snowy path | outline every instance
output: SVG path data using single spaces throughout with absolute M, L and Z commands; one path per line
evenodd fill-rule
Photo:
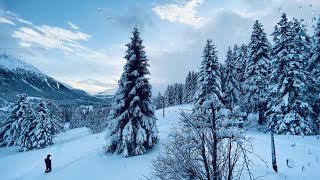
M 158 129 L 159 129 L 160 142 L 153 150 L 149 151 L 143 155 L 126 158 L 119 155 L 104 154 L 103 148 L 105 141 L 104 137 L 105 133 L 92 134 L 85 128 L 73 129 L 61 134 L 54 140 L 55 144 L 51 147 L 39 150 L 26 152 L 16 152 L 16 147 L 4 148 L 0 148 L 0 180 L 10 180 L 14 179 L 21 180 L 69 180 L 73 179 L 82 180 L 96 180 L 103 179 L 118 180 L 128 179 L 132 180 L 143 179 L 150 171 L 150 161 L 156 156 L 160 149 L 172 126 L 176 123 L 181 109 L 187 110 L 191 108 L 190 104 L 176 107 L 166 108 L 164 119 L 162 116 L 162 110 L 156 111 Z M 254 157 L 254 163 L 259 166 L 252 168 L 254 176 L 262 176 L 261 179 L 276 180 L 284 179 L 293 180 L 315 180 L 320 178 L 320 141 L 314 136 L 309 137 L 291 136 L 275 136 L 275 141 L 277 158 L 279 173 L 274 173 L 271 166 L 270 136 L 257 132 L 250 132 L 246 135 L 254 138 L 254 152 L 267 162 L 268 168 L 258 159 Z M 47 154 L 51 154 L 52 158 L 53 168 L 51 173 L 45 175 L 44 159 Z M 287 167 L 286 162 L 288 158 L 293 164 L 292 168 Z

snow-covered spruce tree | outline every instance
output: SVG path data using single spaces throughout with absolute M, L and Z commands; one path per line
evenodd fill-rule
M 313 88 L 314 106 L 314 110 L 317 114 L 318 111 L 318 117 L 320 118 L 320 17 L 319 16 L 318 20 L 315 30 L 313 38 L 314 38 L 314 43 L 311 50 L 311 57 L 308 62 L 308 66 L 307 69 L 310 73 L 313 79 Z M 320 123 L 320 120 L 320 119 L 318 119 L 319 121 L 318 123 Z M 319 127 L 320 125 L 320 124 L 318 124 Z
M 106 122 L 108 110 L 106 107 L 99 106 L 94 108 L 89 112 L 88 120 L 89 122 L 87 126 L 87 127 L 91 129 L 92 133 L 97 134 L 95 133 L 99 133 L 106 129 Z
M 18 145 L 17 143 L 20 136 L 21 130 L 21 124 L 26 118 L 26 111 L 28 111 L 29 105 L 28 107 L 27 96 L 24 94 L 19 94 L 18 97 L 17 101 L 13 104 L 11 108 L 10 107 L 11 111 L 6 119 L 1 123 L 0 132 L 0 146 L 13 146 Z
M 267 87 L 269 83 L 269 74 L 271 63 L 271 46 L 267 39 L 266 34 L 263 29 L 262 25 L 257 19 L 253 26 L 253 31 L 251 35 L 251 39 L 248 48 L 248 55 L 247 66 L 244 77 L 245 78 L 244 85 L 244 90 L 245 94 L 244 103 L 249 112 L 259 112 L 259 118 L 258 123 L 261 124 L 265 122 L 264 115 L 266 110 L 267 102 L 267 91 L 268 93 Z
M 70 122 L 72 118 L 72 117 L 74 114 L 75 109 L 72 105 L 64 104 L 65 105 L 61 105 L 59 108 L 61 109 L 61 114 L 63 122 Z
M 156 109 L 160 109 L 163 108 L 164 102 L 163 96 L 162 96 L 160 92 L 159 92 L 157 97 L 156 98 Z
M 174 105 L 178 105 L 182 104 L 183 94 L 183 84 L 180 84 L 176 83 L 172 86 L 174 86 Z
M 41 100 L 38 104 L 36 108 L 36 119 L 34 120 L 35 126 L 35 128 L 29 133 L 32 143 L 32 148 L 35 149 L 40 149 L 44 148 L 53 144 L 53 137 L 54 133 L 53 128 L 52 129 L 53 124 L 52 120 L 48 114 L 49 113 L 47 107 L 47 106 L 44 100 Z
M 224 80 L 223 88 L 224 96 L 223 95 L 224 103 L 228 109 L 233 109 L 239 102 L 241 93 L 240 90 L 240 85 L 238 81 L 238 78 L 236 68 L 235 55 L 229 47 L 228 51 L 227 52 L 225 63 L 224 76 L 225 77 Z
M 165 97 L 165 106 L 168 107 L 173 106 L 175 101 L 174 100 L 174 86 L 172 85 L 168 85 L 164 95 Z
M 107 141 L 105 151 L 116 154 L 121 154 L 125 157 L 132 155 L 139 155 L 144 153 L 148 148 L 152 148 L 156 143 L 158 139 L 158 130 L 156 126 L 156 118 L 154 114 L 154 110 L 151 104 L 151 87 L 148 78 L 144 77 L 150 73 L 148 69 L 149 65 L 145 54 L 144 49 L 138 28 L 136 26 L 133 31 L 133 35 L 131 38 L 131 43 L 125 45 L 128 47 L 125 58 L 127 61 L 124 66 L 124 70 L 119 82 L 119 88 L 115 94 L 115 98 L 113 102 L 108 124 L 108 131 L 106 137 Z
M 192 99 L 197 89 L 197 82 L 198 72 L 196 72 L 192 71 L 191 76 L 193 89 L 192 87 L 192 95 L 193 93 Z
M 245 79 L 244 76 L 247 65 L 248 53 L 248 46 L 244 44 L 242 44 L 239 49 L 239 53 L 237 55 L 236 60 L 237 68 L 236 66 L 238 76 L 239 78 L 239 82 L 241 85 L 241 87 Z
M 19 138 L 17 143 L 19 152 L 20 151 L 26 151 L 31 150 L 33 149 L 32 132 L 36 125 L 35 120 L 36 116 L 33 109 L 30 107 L 29 106 L 26 110 L 25 117 L 23 121 L 21 123 L 21 130 Z
M 196 91 L 197 85 L 197 73 L 193 71 L 189 71 L 188 75 L 185 82 L 183 94 L 183 103 L 188 104 L 192 102 L 193 100 L 194 95 Z
M 52 100 L 49 100 L 46 102 L 48 111 L 48 115 L 52 122 L 52 129 L 53 135 L 55 135 L 59 133 L 64 131 L 63 121 L 62 119 L 61 112 L 58 107 Z
M 304 70 L 304 63 L 306 60 L 304 54 L 307 49 L 302 49 L 307 46 L 301 36 L 306 33 L 297 33 L 297 26 L 301 26 L 299 22 L 294 20 L 289 23 L 285 14 L 283 14 L 272 35 L 275 43 L 272 51 L 274 59 L 272 61 L 272 65 L 271 82 L 269 88 L 269 95 L 270 99 L 268 105 L 268 111 L 266 112 L 269 130 L 278 134 L 310 135 L 315 133 L 315 126 L 313 118 L 313 111 L 312 107 L 308 101 L 309 90 L 308 89 L 309 82 L 308 81 L 308 72 Z
M 185 83 L 183 94 L 183 103 L 186 103 L 187 104 L 192 102 L 192 96 L 193 98 L 192 89 L 192 81 L 191 72 L 190 70 L 186 78 Z
M 234 61 L 236 65 L 236 67 L 238 67 L 237 60 L 238 55 L 239 57 L 240 51 L 240 47 L 236 44 L 234 44 L 233 51 L 232 51 L 234 59 Z
M 221 101 L 222 97 L 222 93 L 221 84 L 220 74 L 218 68 L 219 64 L 218 62 L 218 58 L 216 54 L 217 53 L 211 39 L 207 39 L 206 45 L 203 52 L 203 60 L 202 60 L 197 79 L 197 89 L 194 96 L 194 104 L 200 106 L 205 101 L 207 97 L 213 95 L 217 96 Z
M 70 121 L 69 128 L 72 129 L 82 127 L 86 127 L 88 125 L 88 121 L 89 111 L 90 111 L 88 107 L 81 105 L 78 107 L 77 107 Z
M 174 128 L 158 157 L 152 161 L 151 171 L 152 170 L 150 179 L 206 179 L 211 180 L 224 179 L 228 180 L 235 179 L 239 179 L 244 176 L 247 179 L 254 179 L 253 174 L 250 172 L 251 160 L 247 158 L 250 153 L 250 141 L 244 135 L 244 131 L 234 126 L 235 120 L 229 118 L 230 111 L 226 109 L 216 96 L 212 96 L 202 103 L 202 106 L 196 107 L 202 109 L 202 111 L 197 110 L 191 114 L 182 112 L 180 122 Z M 215 128 L 213 122 L 216 122 Z

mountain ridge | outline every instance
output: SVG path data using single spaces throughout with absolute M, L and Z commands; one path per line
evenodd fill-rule
M 81 90 L 68 88 L 67 86 L 42 72 L 35 67 L 29 64 L 24 61 L 6 53 L 0 53 L 0 99 L 4 102 L 13 102 L 18 94 L 24 93 L 28 96 L 46 98 L 58 101 L 93 102 L 100 102 L 101 99 L 88 95 L 85 91 Z M 1 106 L 1 100 L 0 101 Z

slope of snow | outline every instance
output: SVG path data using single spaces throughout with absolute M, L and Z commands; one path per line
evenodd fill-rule
M 38 91 L 42 91 L 42 90 L 36 87 L 29 83 L 25 80 L 22 80 L 23 82 L 27 84 L 33 88 Z
M 180 109 L 188 110 L 192 109 L 190 105 L 182 105 L 184 106 L 171 107 L 165 109 L 165 118 L 162 117 L 162 109 L 155 112 L 156 113 L 160 139 L 160 143 L 153 150 L 149 151 L 143 155 L 125 158 L 120 155 L 105 154 L 103 150 L 105 132 L 97 134 L 90 134 L 89 130 L 85 128 L 72 129 L 58 135 L 54 140 L 55 144 L 48 148 L 26 152 L 16 152 L 16 147 L 4 148 L 0 148 L 0 179 L 7 180 L 15 179 L 32 180 L 52 179 L 67 180 L 73 179 L 82 180 L 93 179 L 91 180 L 108 179 L 116 180 L 129 179 L 142 179 L 150 173 L 149 165 L 151 161 L 161 149 L 161 145 L 165 140 L 172 126 L 177 123 Z M 246 135 L 253 138 L 254 152 L 267 162 L 267 167 L 258 158 L 254 158 L 254 163 L 258 166 L 251 168 L 256 177 L 261 176 L 261 179 L 279 180 L 284 179 L 297 180 L 304 179 L 311 180 L 318 179 L 320 175 L 320 140 L 315 136 L 302 137 L 298 136 L 275 136 L 276 150 L 279 173 L 275 173 L 272 169 L 271 162 L 270 136 L 259 132 L 250 132 Z M 47 154 L 51 154 L 53 168 L 51 173 L 45 175 L 44 159 Z M 288 159 L 291 166 L 285 165 Z
M 47 86 L 53 89 L 54 89 L 49 83 L 47 79 L 48 78 L 44 78 L 44 80 Z
M 33 72 L 39 74 L 43 74 L 43 73 L 33 66 L 23 61 L 5 53 L 1 53 L 0 56 L 0 67 L 5 68 L 8 70 L 13 71 L 18 69 L 22 69 Z

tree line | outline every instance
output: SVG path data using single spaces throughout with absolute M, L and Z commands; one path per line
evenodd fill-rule
M 154 102 L 157 109 L 165 107 L 188 103 L 201 104 L 204 100 L 199 97 L 204 97 L 214 91 L 221 88 L 222 90 L 221 94 L 217 94 L 225 106 L 232 110 L 235 109 L 240 110 L 243 115 L 247 115 L 251 113 L 257 114 L 257 124 L 266 125 L 268 130 L 280 134 L 311 135 L 319 132 L 320 116 L 320 62 L 320 24 L 319 20 L 315 28 L 314 35 L 310 36 L 306 30 L 306 26 L 303 20 L 299 20 L 295 18 L 289 21 L 284 13 L 272 32 L 273 44 L 268 41 L 267 35 L 264 31 L 263 26 L 259 21 L 255 21 L 249 44 L 234 45 L 234 47 L 229 47 L 223 64 L 219 63 L 214 44 L 211 39 L 207 40 L 203 53 L 203 60 L 198 72 L 189 72 L 184 84 L 176 83 L 168 86 L 164 94 L 159 93 Z M 216 59 L 212 65 L 206 61 L 211 58 Z M 219 76 L 221 82 L 214 82 L 214 76 Z M 199 81 L 205 82 L 199 85 Z
M 249 156 L 253 151 L 250 139 L 245 136 L 245 129 L 241 128 L 242 113 L 258 113 L 258 123 L 266 125 L 271 133 L 299 135 L 310 135 L 319 134 L 319 102 L 320 32 L 320 18 L 317 24 L 314 36 L 309 36 L 306 32 L 304 23 L 294 18 L 289 22 L 284 13 L 272 33 L 274 44 L 269 43 L 261 23 L 255 21 L 249 44 L 240 46 L 235 45 L 233 49 L 228 48 L 224 64 L 220 65 L 216 53 L 216 47 L 211 39 L 208 39 L 204 48 L 202 59 L 197 78 L 197 88 L 192 100 L 193 108 L 191 112 L 182 112 L 180 122 L 173 130 L 158 157 L 152 161 L 152 175 L 149 179 L 207 179 L 211 180 L 224 179 L 238 179 L 242 178 L 255 179 L 254 174 L 249 170 L 253 165 Z
M 106 120 L 109 110 L 109 106 L 103 105 L 80 105 L 76 106 L 65 104 L 58 106 L 51 100 L 46 99 L 34 100 L 28 97 L 24 94 L 19 94 L 17 100 L 9 106 L 7 112 L 0 112 L 0 147 L 5 146 L 7 147 L 12 146 L 17 146 L 19 151 L 25 151 L 44 148 L 53 144 L 53 138 L 58 134 L 65 131 L 65 128 L 74 129 L 72 128 L 86 127 L 90 129 L 92 133 L 99 133 L 106 129 Z M 68 126 L 64 125 L 68 122 Z

